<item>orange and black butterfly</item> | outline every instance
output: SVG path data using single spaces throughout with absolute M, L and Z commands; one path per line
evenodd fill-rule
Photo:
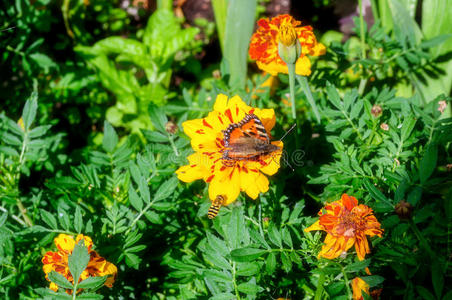
M 226 149 L 223 153 L 223 160 L 258 160 L 262 155 L 267 155 L 282 148 L 270 143 L 270 139 L 266 131 L 264 126 L 258 117 L 254 114 L 247 114 L 240 122 L 236 123 L 230 124 L 227 129 L 223 131 L 224 137 L 224 144 Z
M 208 218 L 210 219 L 214 219 L 217 215 L 221 207 L 224 204 L 225 198 L 227 196 L 217 195 L 215 199 L 213 200 L 211 205 L 208 211 Z

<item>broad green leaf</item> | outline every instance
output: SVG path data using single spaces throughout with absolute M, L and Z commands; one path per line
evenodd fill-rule
M 141 211 L 143 207 L 143 202 L 141 198 L 138 195 L 132 185 L 130 185 L 129 188 L 129 199 L 130 203 L 137 211 Z
M 235 261 L 242 262 L 248 262 L 253 261 L 258 258 L 262 255 L 268 251 L 265 250 L 248 247 L 244 247 L 246 248 L 242 248 L 236 249 L 231 251 L 231 256 Z
M 370 287 L 374 287 L 380 284 L 384 281 L 384 278 L 380 276 L 376 275 L 371 275 L 373 276 L 363 276 L 361 277 Z
M 71 255 L 69 255 L 68 259 L 68 263 L 69 269 L 74 279 L 74 282 L 78 282 L 79 278 L 82 273 L 86 268 L 90 259 L 90 254 L 89 256 L 88 250 L 84 244 L 84 240 L 80 240 L 75 246 L 73 250 Z
M 417 291 L 422 298 L 426 300 L 435 300 L 436 298 L 433 294 L 424 287 L 419 285 L 417 285 L 416 288 Z
M 255 23 L 256 11 L 256 0 L 249 0 L 245 1 L 239 0 L 229 0 L 226 20 L 225 37 L 223 58 L 228 67 L 230 76 L 229 83 L 230 86 L 235 89 L 244 89 L 245 87 L 247 70 L 248 48 Z
M 73 287 L 73 285 L 69 282 L 67 278 L 62 275 L 61 274 L 54 271 L 51 271 L 48 275 L 49 279 L 60 287 L 66 289 L 72 289 Z
M 268 229 L 268 236 L 271 242 L 280 248 L 282 248 L 282 241 L 281 234 L 275 226 L 274 223 L 271 223 Z
M 232 280 L 231 275 L 231 274 L 225 271 L 209 270 L 205 270 L 203 273 L 205 276 L 215 281 L 220 282 L 229 282 Z
M 166 198 L 173 194 L 174 191 L 178 184 L 178 180 L 176 177 L 172 177 L 160 185 L 159 189 L 158 189 L 154 195 L 153 201 L 158 201 Z
M 370 262 L 370 259 L 365 259 L 367 260 L 360 261 L 350 264 L 349 264 L 343 269 L 347 272 L 349 272 L 354 273 L 364 269 L 369 266 Z
M 28 99 L 24 107 L 22 114 L 22 118 L 24 125 L 25 130 L 28 131 L 36 116 L 36 115 L 38 104 L 37 102 L 38 96 L 37 92 L 33 92 L 29 98 Z
M 155 106 L 150 106 L 149 109 L 149 113 L 152 123 L 157 130 L 161 132 L 165 132 L 165 127 L 168 122 L 167 116 L 166 115 L 162 109 Z
M 248 295 L 253 295 L 257 294 L 259 290 L 259 286 L 255 284 L 251 283 L 242 283 L 237 286 L 237 287 L 239 291 Z
M 423 156 L 420 162 L 419 169 L 419 175 L 421 184 L 424 184 L 432 174 L 435 169 L 437 162 L 438 152 L 438 148 L 436 144 L 434 144 L 430 143 L 426 148 Z
M 275 253 L 271 252 L 270 252 L 267 257 L 265 267 L 266 265 L 266 270 L 268 274 L 273 274 L 276 268 L 276 257 Z
M 77 205 L 76 208 L 74 218 L 74 227 L 77 233 L 81 233 L 81 232 L 83 228 L 83 222 L 82 215 L 81 211 L 80 206 Z
M 118 137 L 114 129 L 107 120 L 104 123 L 104 135 L 102 143 L 103 145 L 104 150 L 110 153 L 112 153 L 118 142 Z
M 58 226 L 57 221 L 54 215 L 47 211 L 42 209 L 40 209 L 40 212 L 42 220 L 51 228 L 54 229 L 58 229 Z
M 107 276 L 99 276 L 95 277 L 89 277 L 86 279 L 80 282 L 77 287 L 79 288 L 88 289 L 95 289 L 103 285 L 107 279 L 109 277 Z

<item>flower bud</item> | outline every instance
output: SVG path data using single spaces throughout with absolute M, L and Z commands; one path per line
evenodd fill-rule
M 409 203 L 403 200 L 396 205 L 395 210 L 396 213 L 401 220 L 406 220 L 411 219 L 413 208 L 413 206 Z
M 177 124 L 173 123 L 175 122 L 170 121 L 168 122 L 167 122 L 165 126 L 165 130 L 170 134 L 175 134 L 177 132 L 178 128 Z
M 377 118 L 382 114 L 382 110 L 381 106 L 377 105 L 374 105 L 371 110 L 371 114 L 376 118 Z
M 287 64 L 294 64 L 301 55 L 301 45 L 297 37 L 296 29 L 292 26 L 284 24 L 280 26 L 278 34 L 278 53 L 281 59 Z

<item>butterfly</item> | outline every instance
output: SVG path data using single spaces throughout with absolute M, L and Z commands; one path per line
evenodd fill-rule
M 263 155 L 267 155 L 273 152 L 281 149 L 281 148 L 270 143 L 270 139 L 260 119 L 254 114 L 248 114 L 239 122 L 230 124 L 227 129 L 223 131 L 224 139 L 224 144 L 226 149 L 223 153 L 223 159 L 227 161 L 247 160 L 256 161 Z

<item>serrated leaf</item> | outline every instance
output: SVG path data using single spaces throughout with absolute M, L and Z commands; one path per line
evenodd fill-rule
M 56 284 L 60 287 L 64 288 L 65 289 L 73 289 L 73 284 L 70 284 L 72 283 L 68 281 L 68 279 L 59 273 L 54 271 L 51 271 L 48 275 L 50 281 L 54 282 Z
M 259 286 L 255 285 L 257 284 L 249 283 L 242 283 L 238 285 L 237 288 L 239 291 L 248 295 L 256 295 L 259 290 Z
M 281 234 L 280 233 L 276 228 L 274 224 L 275 223 L 271 223 L 268 230 L 268 236 L 271 242 L 280 248 L 282 248 Z
M 266 262 L 266 270 L 268 274 L 273 274 L 276 268 L 276 255 L 272 252 L 270 252 L 267 257 Z
M 89 277 L 78 284 L 77 288 L 90 289 L 95 289 L 103 285 L 107 279 L 109 277 L 107 276 L 97 276 L 93 277 Z
M 74 279 L 74 282 L 78 282 L 79 278 L 82 273 L 86 268 L 90 259 L 90 255 L 89 255 L 87 247 L 84 244 L 84 240 L 80 240 L 74 247 L 74 248 L 71 255 L 69 255 L 68 260 L 68 266 L 71 273 Z
M 36 116 L 37 109 L 38 105 L 37 102 L 38 96 L 37 92 L 32 92 L 31 96 L 28 99 L 24 107 L 22 114 L 22 118 L 24 125 L 25 131 L 28 131 Z
M 41 218 L 50 228 L 54 229 L 58 229 L 58 226 L 57 221 L 54 215 L 45 210 L 41 209 L 40 210 Z
M 143 202 L 141 198 L 138 195 L 132 185 L 130 185 L 129 188 L 129 201 L 132 206 L 138 211 L 141 211 L 143 207 Z
M 158 201 L 166 198 L 170 196 L 174 191 L 177 186 L 179 180 L 175 177 L 173 177 L 161 184 L 159 188 L 154 195 L 153 201 Z
M 116 132 L 109 122 L 105 120 L 104 123 L 104 134 L 102 143 L 103 147 L 103 149 L 109 153 L 112 153 L 118 142 L 118 137 Z
M 81 210 L 79 206 L 77 204 L 74 217 L 74 227 L 77 233 L 81 233 L 81 232 L 83 228 L 83 220 Z
M 258 258 L 262 255 L 267 252 L 266 250 L 258 249 L 257 248 L 245 247 L 246 248 L 241 248 L 232 250 L 231 252 L 231 256 L 233 260 L 240 262 L 249 262 L 254 260 Z
M 357 272 L 364 269 L 369 266 L 370 262 L 370 259 L 364 259 L 366 260 L 356 262 L 348 265 L 343 269 L 347 272 Z

